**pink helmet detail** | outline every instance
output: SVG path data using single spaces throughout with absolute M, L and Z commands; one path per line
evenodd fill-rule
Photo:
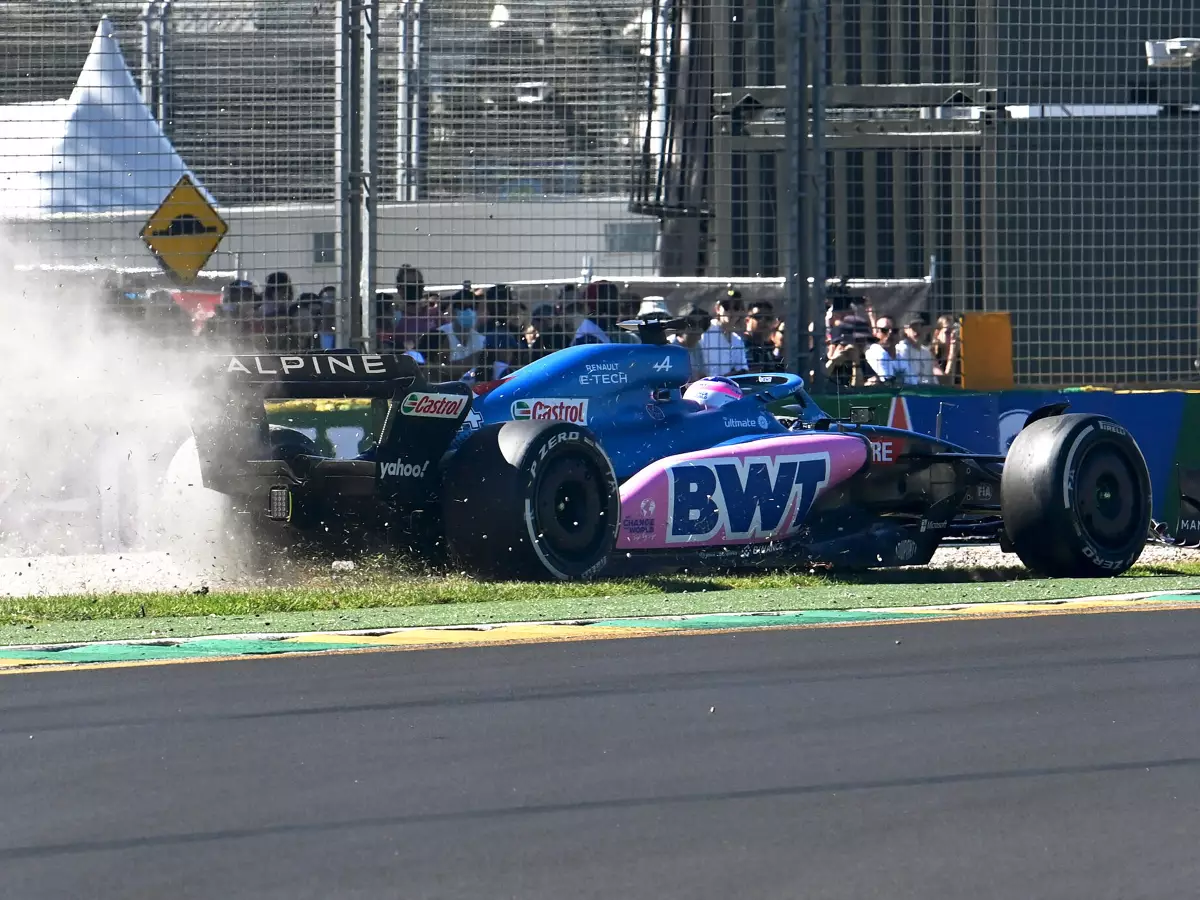
M 731 379 L 718 376 L 703 378 L 695 382 L 688 387 L 683 395 L 684 399 L 696 402 L 706 409 L 715 409 L 743 398 L 744 394 L 741 388 Z

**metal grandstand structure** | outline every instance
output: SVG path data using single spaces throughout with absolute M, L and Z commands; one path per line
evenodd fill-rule
M 513 12 L 490 0 L 388 0 L 379 4 L 378 132 L 380 198 L 448 200 L 556 195 L 625 196 L 628 190 L 630 149 L 641 96 L 638 79 L 639 4 L 630 0 L 600 0 L 584 5 L 563 0 L 536 0 L 513 5 Z M 224 205 L 333 201 L 336 81 L 335 2 L 317 0 L 11 0 L 0 5 L 0 37 L 7 51 L 0 59 L 0 104 L 67 96 L 86 54 L 98 19 L 107 15 L 169 139 Z

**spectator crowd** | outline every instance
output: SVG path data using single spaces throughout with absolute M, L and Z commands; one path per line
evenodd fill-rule
M 960 345 L 958 322 L 953 316 L 945 315 L 938 318 L 932 328 L 925 313 L 916 312 L 900 317 L 877 313 L 864 298 L 833 292 L 827 302 L 825 354 L 825 374 L 831 382 L 841 387 L 866 387 L 880 385 L 954 385 L 960 384 Z
M 374 302 L 375 347 L 382 352 L 406 353 L 429 370 L 431 380 L 493 381 L 548 354 L 572 345 L 603 343 L 638 343 L 637 334 L 618 326 L 623 321 L 672 316 L 664 297 L 623 293 L 615 283 L 604 281 L 562 287 L 554 301 L 525 305 L 512 286 L 464 287 L 446 296 L 429 291 L 419 269 L 406 265 L 397 271 L 395 292 L 378 293 Z M 833 290 L 826 303 L 825 376 L 839 387 L 957 384 L 959 367 L 958 326 L 953 316 L 941 316 L 931 328 L 924 314 L 897 316 L 876 313 L 867 298 Z M 336 287 L 328 286 L 315 293 L 296 293 L 287 272 L 269 274 L 260 293 L 251 282 L 237 281 L 224 286 L 219 305 L 201 327 L 201 340 L 273 354 L 345 347 L 336 335 Z M 733 287 L 720 294 L 711 308 L 692 302 L 675 312 L 683 326 L 670 338 L 688 350 L 693 380 L 707 376 L 779 371 L 786 369 L 785 327 L 775 303 L 768 299 L 747 300 Z M 149 307 L 179 315 L 182 310 L 165 299 Z

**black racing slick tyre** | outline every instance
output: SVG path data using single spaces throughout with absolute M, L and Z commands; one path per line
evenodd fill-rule
M 1031 570 L 1046 577 L 1093 577 L 1118 575 L 1129 569 L 1142 554 L 1150 522 L 1152 496 L 1148 470 L 1142 453 L 1127 430 L 1109 418 L 1085 414 L 1069 414 L 1037 420 L 1021 431 L 1013 441 L 1005 462 L 1001 484 L 1001 505 L 1005 532 L 1019 558 Z
M 486 427 L 471 435 L 447 462 L 443 472 L 443 518 L 446 541 L 453 564 L 474 575 L 491 578 L 580 580 L 593 577 L 603 568 L 615 546 L 620 518 L 620 503 L 617 480 L 611 463 L 588 428 L 561 422 L 524 421 Z

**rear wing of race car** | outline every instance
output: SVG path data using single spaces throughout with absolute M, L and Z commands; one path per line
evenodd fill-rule
M 427 498 L 441 459 L 471 408 L 470 387 L 460 382 L 429 385 L 414 360 L 404 355 L 317 352 L 291 355 L 240 355 L 221 358 L 204 374 L 200 402 L 192 417 L 204 487 L 235 496 L 265 495 L 271 488 L 319 481 L 320 491 L 368 495 L 401 504 Z M 355 460 L 338 460 L 279 452 L 269 426 L 266 401 L 288 399 L 371 399 L 374 403 L 370 431 L 375 446 Z
M 218 367 L 207 374 L 230 390 L 253 391 L 270 398 L 380 398 L 393 396 L 397 389 L 423 382 L 423 375 L 413 359 L 402 355 L 314 352 L 287 356 L 242 355 L 222 358 Z

